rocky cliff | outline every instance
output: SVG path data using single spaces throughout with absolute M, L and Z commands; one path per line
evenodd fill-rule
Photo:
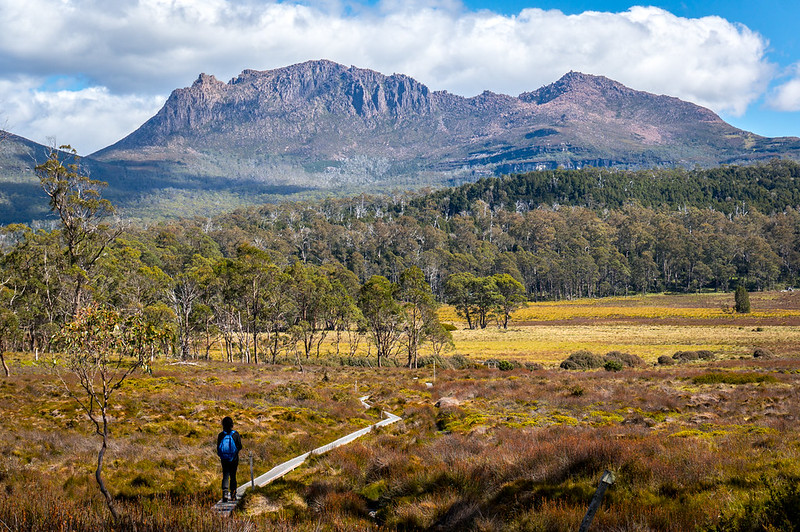
M 191 87 L 175 90 L 159 113 L 126 138 L 92 156 L 96 159 L 128 167 L 157 166 L 161 171 L 309 186 L 335 186 L 348 183 L 412 182 L 434 184 L 480 175 L 560 166 L 577 167 L 588 165 L 635 167 L 658 165 L 709 166 L 721 163 L 742 162 L 780 155 L 797 156 L 798 139 L 766 139 L 730 126 L 709 110 L 671 97 L 637 91 L 604 77 L 571 72 L 552 84 L 516 97 L 488 92 L 469 98 L 430 90 L 424 85 L 402 74 L 389 75 L 327 61 L 312 61 L 270 71 L 247 70 L 227 83 L 202 73 Z

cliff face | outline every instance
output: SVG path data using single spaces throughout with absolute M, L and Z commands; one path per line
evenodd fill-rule
M 386 178 L 419 180 L 422 172 L 429 184 L 438 184 L 456 174 L 470 176 L 559 166 L 576 167 L 587 165 L 634 167 L 660 165 L 706 166 L 798 153 L 798 139 L 765 139 L 729 126 L 710 110 L 673 98 L 634 90 L 604 77 L 571 72 L 552 84 L 516 97 L 487 92 L 471 98 L 431 91 L 424 85 L 402 74 L 389 75 L 327 61 L 312 61 L 270 71 L 246 70 L 227 83 L 202 73 L 191 87 L 174 90 L 162 109 L 134 133 L 91 157 L 127 167 L 158 164 L 161 172 L 179 171 L 190 175 L 274 181 L 277 166 L 290 183 L 328 186 L 331 172 L 344 179 L 355 171 L 362 181 L 376 182 Z
M 301 139 L 311 133 L 333 128 L 339 130 L 344 120 L 353 131 L 365 131 L 375 128 L 379 121 L 418 120 L 431 114 L 433 105 L 430 91 L 425 86 L 406 76 L 400 75 L 385 76 L 373 71 L 347 67 L 328 61 L 315 61 L 271 71 L 246 70 L 226 84 L 209 75 L 201 74 L 191 87 L 175 90 L 160 111 L 139 129 L 112 147 L 117 150 L 144 147 L 167 142 L 173 137 L 192 138 L 236 136 L 243 132 L 250 138 L 266 140 L 279 136 Z M 216 143 L 234 139 L 216 138 Z

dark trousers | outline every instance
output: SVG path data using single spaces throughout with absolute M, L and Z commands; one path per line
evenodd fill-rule
M 222 484 L 223 495 L 230 493 L 231 496 L 235 495 L 237 488 L 236 472 L 238 467 L 238 459 L 231 461 L 221 459 L 222 471 L 223 471 Z

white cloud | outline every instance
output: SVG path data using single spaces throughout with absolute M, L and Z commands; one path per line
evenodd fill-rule
M 116 141 L 120 135 L 138 126 L 145 110 L 151 108 L 151 97 L 191 83 L 201 71 L 227 80 L 246 68 L 269 69 L 311 59 L 325 58 L 387 73 L 406 73 L 433 88 L 471 96 L 486 89 L 515 95 L 552 82 L 571 69 L 607 76 L 637 89 L 675 96 L 737 116 L 764 92 L 774 70 L 766 58 L 766 39 L 747 28 L 718 17 L 686 19 L 654 7 L 635 7 L 623 13 L 586 12 L 578 15 L 529 8 L 514 16 L 503 16 L 488 11 L 470 12 L 457 0 L 385 0 L 374 7 L 346 1 L 319 0 L 302 4 L 261 0 L 55 0 L 0 0 L 0 79 L 10 80 L 55 75 L 83 76 L 97 87 L 79 96 L 35 94 L 49 104 L 20 96 L 14 100 L 36 111 L 29 119 L 38 122 L 37 131 L 50 126 L 62 138 L 61 120 L 71 121 L 71 127 L 103 123 L 103 127 L 82 134 L 93 136 L 92 148 Z M 22 113 L 9 110 L 9 121 Z
M 90 87 L 75 91 L 46 91 L 38 90 L 42 80 L 31 78 L 19 78 L 11 81 L 0 81 L 0 100 L 4 114 L 4 127 L 15 133 L 47 145 L 58 144 L 70 144 L 81 154 L 91 153 L 127 135 L 158 111 L 165 101 L 165 96 L 113 95 L 104 87 Z
M 800 111 L 800 62 L 792 67 L 793 72 L 794 70 L 792 79 L 779 85 L 775 89 L 769 96 L 767 102 L 768 106 L 776 110 L 792 112 Z

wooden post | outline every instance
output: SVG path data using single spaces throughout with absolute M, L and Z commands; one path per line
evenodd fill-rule
M 579 532 L 587 532 L 590 526 L 596 512 L 600 506 L 606 490 L 615 482 L 615 476 L 611 471 L 606 470 L 601 478 L 600 482 L 589 506 L 589 508 L 580 526 Z
M 251 452 L 249 455 L 249 461 L 251 477 L 251 489 L 254 489 L 255 485 L 254 484 L 254 477 L 253 460 L 253 456 Z

